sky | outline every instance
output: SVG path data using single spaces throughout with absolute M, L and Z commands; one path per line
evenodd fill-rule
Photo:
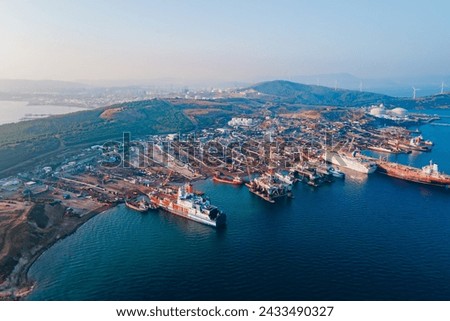
M 309 75 L 346 72 L 365 78 L 384 78 L 450 74 L 450 0 L 371 1 L 361 0 L 337 1 L 315 0 L 240 1 L 192 0 L 179 1 L 99 0 L 94 1 L 40 0 L 0 0 L 0 78 L 19 79 L 90 80 L 143 79 L 179 79 L 187 82 L 201 80 L 248 81 L 287 78 L 297 75 Z

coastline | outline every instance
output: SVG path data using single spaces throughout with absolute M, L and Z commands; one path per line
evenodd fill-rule
M 73 234 L 84 224 L 97 215 L 102 213 L 118 205 L 114 203 L 109 204 L 103 204 L 96 208 L 87 212 L 80 217 L 79 220 L 69 226 L 62 227 L 61 232 L 63 232 L 55 237 L 47 239 L 44 243 L 37 246 L 34 250 L 30 257 L 20 257 L 19 261 L 7 278 L 0 286 L 0 301 L 10 301 L 23 300 L 32 292 L 35 287 L 35 282 L 27 277 L 30 268 L 43 253 L 57 242 Z

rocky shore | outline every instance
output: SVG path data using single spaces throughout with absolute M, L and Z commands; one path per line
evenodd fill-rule
M 42 253 L 58 241 L 70 235 L 86 222 L 98 214 L 114 206 L 114 204 L 92 203 L 88 209 L 78 210 L 76 214 L 69 208 L 60 204 L 45 204 L 14 201 L 0 201 L 0 300 L 21 300 L 34 289 L 34 281 L 27 278 L 29 269 Z

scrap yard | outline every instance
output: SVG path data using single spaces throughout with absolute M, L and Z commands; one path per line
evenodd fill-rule
M 233 118 L 228 125 L 221 128 L 207 128 L 186 133 L 149 136 L 111 146 L 94 145 L 57 162 L 37 166 L 34 170 L 1 180 L 1 198 L 25 202 L 44 201 L 57 202 L 69 208 L 72 213 L 81 215 L 88 209 L 86 204 L 93 202 L 97 205 L 115 204 L 124 202 L 132 191 L 145 195 L 166 185 L 211 178 L 217 183 L 240 185 L 244 183 L 255 194 L 271 201 L 282 196 L 292 196 L 292 185 L 298 181 L 316 187 L 344 176 L 341 169 L 349 169 L 371 175 L 378 165 L 386 164 L 383 155 L 420 152 L 426 153 L 432 150 L 434 142 L 423 137 L 419 131 L 396 125 L 380 125 L 378 117 L 374 117 L 373 109 L 355 108 L 351 109 L 329 108 L 300 111 L 296 113 L 269 115 L 265 112 L 244 117 Z M 418 126 L 421 122 L 434 120 L 437 116 L 415 115 Z M 378 152 L 381 158 L 372 158 L 364 154 L 366 150 Z
M 389 176 L 419 183 L 449 187 L 449 177 L 439 172 L 436 164 L 417 169 L 388 162 L 385 158 L 390 154 L 429 153 L 435 145 L 416 129 L 393 123 L 392 118 L 382 118 L 370 108 L 316 108 L 281 114 L 273 114 L 266 110 L 250 115 L 233 118 L 224 127 L 204 128 L 189 132 L 138 137 L 131 142 L 124 141 L 116 144 L 94 145 L 77 152 L 59 156 L 55 161 L 37 164 L 32 170 L 0 180 L 0 208 L 2 237 L 0 252 L 0 296 L 21 298 L 33 285 L 25 282 L 27 269 L 49 244 L 71 233 L 86 220 L 110 207 L 123 203 L 131 209 L 140 212 L 158 209 L 214 227 L 223 227 L 226 223 L 226 215 L 199 192 L 193 192 L 191 187 L 182 187 L 185 183 L 210 178 L 217 184 L 232 184 L 246 189 L 264 202 L 276 203 L 280 198 L 294 198 L 293 184 L 302 183 L 314 188 L 345 178 L 347 171 L 368 175 L 377 170 Z M 437 116 L 415 115 L 415 125 L 435 120 Z M 29 236 L 17 241 L 17 236 L 10 231 L 26 229 Z M 375 151 L 380 157 L 370 157 L 364 151 Z M 392 122 L 386 126 L 386 119 Z

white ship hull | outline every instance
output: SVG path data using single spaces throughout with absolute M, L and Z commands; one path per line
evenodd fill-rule
M 194 221 L 207 225 L 211 226 L 216 227 L 216 223 L 215 221 L 211 221 L 208 217 L 202 217 L 199 215 L 197 215 L 189 214 L 188 217 L 189 218 Z
M 367 161 L 363 159 L 336 153 L 325 153 L 323 157 L 326 161 L 335 165 L 349 169 L 358 172 L 367 174 L 371 174 L 375 171 L 377 167 L 375 163 Z

